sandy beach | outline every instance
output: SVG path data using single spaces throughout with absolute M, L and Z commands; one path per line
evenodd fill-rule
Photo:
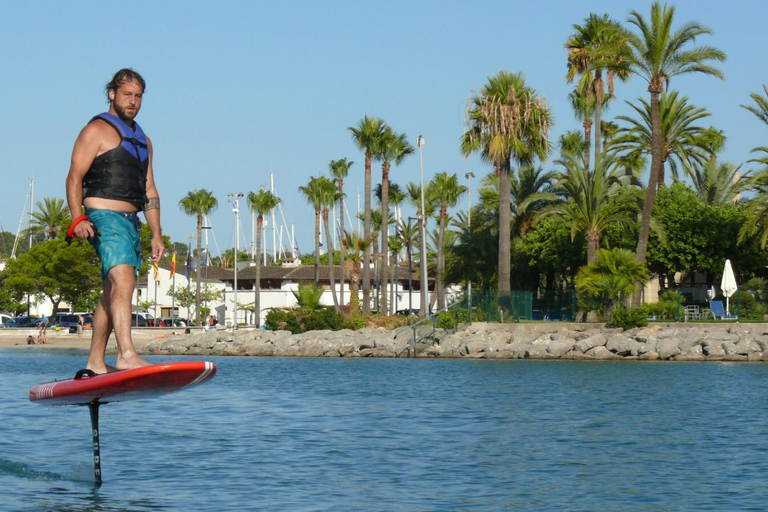
M 47 334 L 48 343 L 40 345 L 27 345 L 27 337 L 31 335 L 37 340 L 38 329 L 0 329 L 0 349 L 21 349 L 36 350 L 59 349 L 77 349 L 88 350 L 90 343 L 91 331 L 87 330 L 80 336 L 66 332 L 49 330 Z M 134 329 L 132 333 L 134 344 L 139 352 L 142 352 L 144 346 L 151 341 L 163 339 L 180 331 L 180 329 L 173 329 L 160 328 L 156 329 Z M 110 340 L 108 352 L 114 351 L 116 347 L 113 335 Z

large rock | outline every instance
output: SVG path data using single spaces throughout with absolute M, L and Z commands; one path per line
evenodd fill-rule
M 607 338 L 605 334 L 601 333 L 598 333 L 594 335 L 584 339 L 580 340 L 575 344 L 574 348 L 585 354 L 590 350 L 598 346 L 602 346 L 606 344 Z
M 679 346 L 677 340 L 673 338 L 665 337 L 666 338 L 659 339 L 656 352 L 658 353 L 660 359 L 669 359 L 677 355 L 679 351 Z
M 622 334 L 610 334 L 605 346 L 607 350 L 623 357 L 630 356 L 638 356 L 638 342 Z
M 558 358 L 562 357 L 572 349 L 576 343 L 575 339 L 553 339 L 549 344 L 547 348 L 548 353 L 552 356 Z

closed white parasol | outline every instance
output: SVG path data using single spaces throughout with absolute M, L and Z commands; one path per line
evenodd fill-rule
M 726 299 L 726 315 L 730 316 L 729 305 L 729 299 L 738 289 L 730 260 L 726 259 L 725 265 L 721 283 L 721 290 Z

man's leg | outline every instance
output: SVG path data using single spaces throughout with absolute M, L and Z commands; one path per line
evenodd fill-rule
M 108 306 L 110 291 L 109 279 L 102 282 L 104 290 L 97 306 L 92 322 L 92 336 L 88 363 L 86 368 L 100 374 L 106 373 L 109 369 L 105 362 L 105 355 L 108 339 L 112 329 L 112 323 L 108 313 Z
M 109 290 L 109 298 L 106 304 L 108 315 L 115 333 L 118 349 L 117 362 L 116 366 L 118 370 L 131 369 L 151 364 L 138 355 L 132 342 L 131 329 L 131 301 L 135 283 L 135 271 L 133 265 L 122 264 L 114 267 L 109 271 L 107 280 L 109 284 L 105 289 L 105 294 Z

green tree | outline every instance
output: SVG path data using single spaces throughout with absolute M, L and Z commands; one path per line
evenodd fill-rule
M 635 254 L 626 249 L 615 248 L 610 250 L 606 249 L 599 249 L 596 262 L 581 268 L 577 274 L 576 283 L 578 294 L 598 299 L 602 304 L 603 314 L 610 316 L 616 301 L 631 295 L 635 287 L 641 285 L 647 281 L 649 277 L 645 264 L 637 262 Z
M 256 234 L 256 261 L 254 295 L 254 321 L 256 326 L 260 326 L 260 289 L 262 232 L 264 216 L 273 210 L 282 201 L 270 191 L 261 188 L 258 193 L 249 192 L 247 199 L 249 208 L 256 216 L 257 227 Z
M 696 122 L 711 115 L 703 108 L 698 108 L 688 103 L 688 98 L 679 96 L 677 90 L 670 93 L 662 93 L 659 100 L 659 112 L 662 136 L 661 169 L 657 186 L 664 184 L 665 169 L 668 162 L 674 181 L 680 181 L 680 170 L 692 171 L 701 166 L 717 151 L 723 147 L 726 139 L 721 132 L 711 127 L 697 126 Z M 610 150 L 619 153 L 629 161 L 652 153 L 652 142 L 651 107 L 647 101 L 639 99 L 643 107 L 627 102 L 635 111 L 638 117 L 619 116 L 615 119 L 624 121 L 628 125 L 619 128 L 616 136 L 610 143 Z
M 383 120 L 373 117 L 365 116 L 356 127 L 349 127 L 354 143 L 364 154 L 365 161 L 364 190 L 364 227 L 363 238 L 368 238 L 371 232 L 371 200 L 372 182 L 371 169 L 373 157 L 377 154 L 383 136 L 387 127 Z M 366 314 L 370 313 L 370 267 L 371 257 L 369 244 L 363 255 L 362 279 L 363 297 L 363 312 Z
M 298 189 L 305 198 L 313 207 L 315 214 L 315 224 L 314 241 L 315 245 L 314 252 L 314 276 L 313 281 L 315 286 L 319 286 L 319 273 L 320 257 L 321 217 L 323 205 L 323 196 L 324 192 L 323 188 L 322 177 L 317 177 L 311 176 L 307 185 L 301 186 Z
M 511 290 L 511 212 L 510 208 L 511 164 L 513 159 L 521 165 L 531 164 L 536 158 L 544 159 L 549 152 L 548 131 L 552 122 L 550 112 L 534 89 L 526 85 L 522 74 L 503 71 L 490 78 L 479 93 L 469 99 L 469 105 L 465 114 L 467 129 L 461 140 L 460 151 L 465 156 L 478 152 L 483 160 L 493 164 L 499 178 L 499 212 L 498 292 L 500 297 L 509 295 Z
M 382 260 L 380 278 L 383 283 L 385 292 L 382 294 L 381 311 L 385 316 L 389 314 L 386 289 L 389 279 L 388 253 L 389 225 L 389 175 L 392 163 L 399 166 L 407 156 L 413 153 L 415 149 L 408 143 L 406 134 L 398 134 L 388 126 L 377 147 L 376 156 L 378 160 L 382 162 L 381 203 L 382 226 L 380 231 L 381 235 L 381 250 L 385 256 Z
M 356 312 L 360 310 L 359 297 L 359 292 L 361 276 L 361 265 L 363 261 L 363 256 L 366 250 L 370 250 L 371 245 L 374 239 L 378 236 L 378 232 L 373 232 L 370 237 L 362 237 L 356 232 L 345 232 L 341 242 L 348 254 L 346 262 L 348 272 L 350 276 L 351 289 L 349 305 L 351 312 Z
M 200 261 L 202 237 L 203 219 L 218 207 L 218 201 L 209 190 L 202 189 L 195 189 L 189 193 L 179 201 L 180 210 L 187 215 L 196 217 L 197 223 L 196 267 L 196 325 L 202 325 L 201 312 L 201 287 L 200 280 L 197 276 L 200 268 Z
M 60 239 L 46 241 L 31 248 L 29 252 L 9 261 L 3 274 L 5 285 L 12 291 L 48 298 L 53 305 L 51 315 L 57 310 L 60 302 L 77 303 L 81 297 L 90 295 L 101 286 L 100 269 L 97 256 L 87 241 L 75 239 L 70 245 Z
M 638 262 L 645 262 L 646 258 L 654 200 L 662 170 L 663 141 L 660 111 L 660 96 L 671 78 L 692 73 L 700 73 L 725 78 L 721 71 L 709 64 L 713 61 L 721 62 L 725 60 L 725 53 L 715 48 L 707 46 L 691 47 L 699 36 L 711 34 L 711 30 L 694 22 L 686 23 L 673 32 L 672 28 L 675 11 L 674 6 L 662 5 L 658 2 L 653 2 L 649 21 L 636 11 L 631 11 L 628 21 L 638 32 L 628 32 L 625 36 L 632 50 L 629 60 L 631 72 L 647 81 L 650 101 L 652 143 L 650 174 L 642 211 L 642 217 L 636 253 Z
M 577 234 L 583 234 L 587 242 L 587 265 L 596 264 L 601 233 L 613 224 L 629 225 L 633 222 L 630 213 L 635 205 L 635 198 L 626 192 L 626 186 L 616 165 L 615 159 L 609 155 L 604 154 L 596 158 L 594 171 L 585 168 L 582 158 L 576 155 L 568 155 L 556 162 L 564 167 L 556 186 L 557 194 L 547 193 L 532 196 L 527 200 L 538 199 L 548 199 L 554 202 L 543 208 L 536 217 L 536 221 L 551 216 L 560 216 L 565 218 L 571 223 L 571 239 L 575 240 Z
M 345 195 L 343 189 L 344 179 L 348 176 L 349 170 L 354 163 L 353 161 L 348 161 L 346 158 L 330 161 L 329 167 L 331 175 L 337 182 L 339 194 L 338 198 L 339 204 L 340 239 L 344 237 L 345 228 L 344 225 L 344 199 Z M 344 287 L 346 280 L 346 258 L 344 246 L 340 244 L 341 277 L 340 290 L 341 300 L 343 303 L 344 291 Z
M 584 20 L 583 25 L 573 25 L 575 33 L 570 36 L 565 44 L 568 54 L 568 68 L 565 79 L 571 84 L 579 76 L 577 89 L 583 97 L 585 104 L 579 105 L 580 109 L 577 115 L 583 117 L 591 111 L 594 113 L 595 139 L 595 159 L 599 158 L 602 151 L 601 139 L 602 135 L 602 109 L 613 96 L 615 77 L 623 81 L 629 77 L 629 63 L 630 50 L 625 37 L 625 33 L 618 22 L 611 20 L 607 14 L 602 16 L 592 13 Z M 588 169 L 590 160 L 588 156 L 584 159 Z M 608 95 L 605 90 L 606 84 L 607 79 Z M 591 143 L 590 137 L 586 137 L 587 142 Z
M 41 239 L 50 240 L 58 238 L 59 233 L 64 225 L 68 225 L 70 220 L 69 211 L 62 198 L 55 198 L 45 197 L 42 203 L 37 201 L 36 206 L 37 211 L 32 212 L 30 226 L 24 231 L 23 236 L 26 238 L 31 235 L 34 239 Z
M 737 166 L 729 162 L 719 163 L 716 157 L 712 155 L 704 164 L 689 171 L 693 189 L 697 197 L 706 204 L 719 205 L 737 202 L 740 200 L 740 195 L 746 188 L 749 172 L 742 175 L 738 172 L 742 166 Z
M 437 247 L 437 266 L 435 288 L 435 292 L 437 296 L 437 304 L 438 310 L 442 311 L 446 307 L 445 298 L 444 280 L 445 278 L 445 249 L 446 228 L 448 217 L 448 208 L 454 207 L 458 202 L 460 198 L 466 191 L 467 187 L 460 185 L 456 174 L 450 175 L 444 172 L 436 175 L 430 182 L 428 188 L 429 195 L 439 206 L 439 231 Z

